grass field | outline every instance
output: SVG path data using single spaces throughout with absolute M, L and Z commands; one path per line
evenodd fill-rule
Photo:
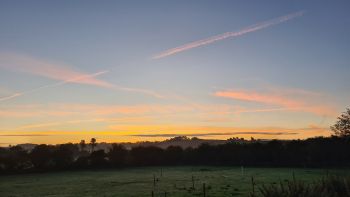
M 294 172 L 295 178 L 307 181 L 311 181 L 320 178 L 326 174 L 326 170 L 322 169 L 252 168 L 245 168 L 242 176 L 241 168 L 217 167 L 149 167 L 147 168 L 138 168 L 118 170 L 90 171 L 68 172 L 63 172 L 35 174 L 0 176 L 0 197 L 21 197 L 30 196 L 37 197 L 41 196 L 62 197 L 114 196 L 127 197 L 151 197 L 154 190 L 154 197 L 164 196 L 167 191 L 167 197 L 186 197 L 203 196 L 203 183 L 206 184 L 206 197 L 239 196 L 247 196 L 252 190 L 252 176 L 257 187 L 263 183 L 272 183 L 280 181 L 291 180 Z M 329 174 L 350 174 L 349 170 L 329 170 Z M 195 189 L 192 189 L 192 175 L 194 178 Z M 156 184 L 154 187 L 154 175 L 156 178 Z

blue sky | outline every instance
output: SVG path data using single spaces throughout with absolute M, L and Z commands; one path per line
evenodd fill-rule
M 298 135 L 272 135 L 273 138 L 300 138 L 318 135 L 329 135 L 328 127 L 349 104 L 350 97 L 349 76 L 350 26 L 349 1 L 343 1 L 164 1 L 25 1 L 0 1 L 0 99 L 20 93 L 26 93 L 0 102 L 0 132 L 4 137 L 2 143 L 39 142 L 54 143 L 94 136 L 106 141 L 132 141 L 139 140 L 127 135 L 170 133 L 182 134 L 225 130 L 233 135 L 207 136 L 213 138 L 223 138 L 232 137 L 236 131 L 267 130 L 273 133 L 278 130 L 297 130 Z M 303 15 L 266 28 L 239 36 L 228 38 L 158 59 L 152 57 L 169 49 L 227 32 L 237 32 L 247 27 L 301 11 L 305 11 Z M 103 71 L 109 71 L 82 82 L 76 81 L 35 90 L 42 87 L 70 80 L 69 76 L 91 75 Z M 115 118 L 135 118 L 127 123 L 109 120 Z M 118 109 L 137 109 L 126 114 Z M 59 73 L 47 73 L 48 66 Z M 79 124 L 66 122 L 75 119 Z M 256 135 L 261 138 L 270 138 L 270 136 Z M 106 114 L 107 109 L 116 109 Z M 139 119 L 147 115 L 148 120 Z M 139 130 L 132 130 L 136 126 L 140 126 Z M 25 114 L 27 109 L 33 115 Z M 101 87 L 101 82 L 109 84 Z

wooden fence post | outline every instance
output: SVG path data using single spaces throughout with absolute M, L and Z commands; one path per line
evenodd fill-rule
M 194 176 L 192 174 L 192 188 L 195 189 L 194 180 Z
M 296 179 L 294 171 L 292 173 L 293 181 L 295 184 L 296 180 Z
M 207 184 L 203 183 L 203 197 L 206 197 L 206 185 Z
M 255 195 L 255 185 L 254 178 L 252 175 L 251 179 L 252 189 L 253 195 Z
M 154 174 L 153 177 L 153 182 L 155 184 L 153 184 L 155 188 L 156 184 L 156 178 Z

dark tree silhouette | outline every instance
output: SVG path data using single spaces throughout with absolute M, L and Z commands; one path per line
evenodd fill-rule
M 27 153 L 22 147 L 18 146 L 13 146 L 8 149 L 1 148 L 0 151 L 0 171 L 5 169 L 8 171 L 17 171 L 29 168 L 31 167 L 31 162 L 30 164 L 29 158 Z
M 166 148 L 164 155 L 165 159 L 165 163 L 168 165 L 178 165 L 182 163 L 183 159 L 183 149 L 179 146 L 168 146 L 170 147 Z
M 80 150 L 80 151 L 84 151 L 86 146 L 86 144 L 85 140 L 81 140 L 79 144 Z
M 160 165 L 162 165 L 164 161 L 163 158 L 163 156 L 164 150 L 158 147 L 152 146 L 137 146 L 139 147 L 134 147 L 130 152 L 131 161 L 134 165 L 141 166 Z
M 90 162 L 91 166 L 99 168 L 106 166 L 107 162 L 106 158 L 106 154 L 105 154 L 104 150 L 99 150 L 92 152 L 90 156 Z
M 34 147 L 30 154 L 30 159 L 35 168 L 40 169 L 47 169 L 53 166 L 53 162 L 52 159 L 53 159 L 52 155 L 53 151 L 53 147 L 45 144 L 41 144 Z
M 96 139 L 95 138 L 91 138 L 90 143 L 91 148 L 91 152 L 94 152 L 94 149 L 96 145 Z
M 53 160 L 55 164 L 56 168 L 63 169 L 65 169 L 69 167 L 73 164 L 74 160 L 78 153 L 78 147 L 75 145 L 71 143 L 67 143 L 69 144 L 64 144 L 58 145 L 56 149 L 53 153 Z
M 331 130 L 333 131 L 336 136 L 343 137 L 349 137 L 350 135 L 350 108 L 347 108 L 345 113 L 344 111 L 337 119 L 337 121 L 332 127 L 331 125 Z
M 112 166 L 118 167 L 123 166 L 126 164 L 126 160 L 128 153 L 124 146 L 116 144 L 112 144 L 112 148 L 109 150 L 108 155 L 107 153 L 110 162 Z
M 10 173 L 40 171 L 74 169 L 81 169 L 113 167 L 117 168 L 121 167 L 144 166 L 175 165 L 213 165 L 236 166 L 267 167 L 346 167 L 350 166 L 350 156 L 349 151 L 343 150 L 350 150 L 350 138 L 334 136 L 330 137 L 317 137 L 304 140 L 273 140 L 269 141 L 253 140 L 249 141 L 240 139 L 237 140 L 231 139 L 224 144 L 215 145 L 203 144 L 194 149 L 190 147 L 185 149 L 175 146 L 170 146 L 165 149 L 150 145 L 132 147 L 131 149 L 127 149 L 122 146 L 114 143 L 106 153 L 103 149 L 91 151 L 79 151 L 79 144 L 44 145 L 37 145 L 31 151 L 27 151 L 19 146 L 0 148 L 0 173 Z M 91 145 L 96 145 L 96 141 L 93 139 Z

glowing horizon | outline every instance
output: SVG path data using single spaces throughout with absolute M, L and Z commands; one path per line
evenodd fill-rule
M 129 2 L 111 2 L 104 4 L 86 1 L 84 7 L 72 6 L 70 1 L 56 2 L 35 1 L 18 4 L 11 2 L 1 2 L 0 67 L 0 146 L 24 143 L 46 143 L 50 144 L 72 142 L 77 143 L 82 139 L 88 140 L 94 136 L 100 142 L 154 141 L 182 135 L 209 139 L 224 139 L 235 137 L 266 139 L 303 139 L 311 137 L 332 135 L 329 127 L 334 123 L 338 115 L 350 105 L 349 56 L 350 47 L 348 19 L 350 15 L 346 8 L 348 4 L 293 2 L 288 3 L 255 1 L 255 3 L 224 1 L 219 4 L 214 2 L 140 2 L 136 4 Z

